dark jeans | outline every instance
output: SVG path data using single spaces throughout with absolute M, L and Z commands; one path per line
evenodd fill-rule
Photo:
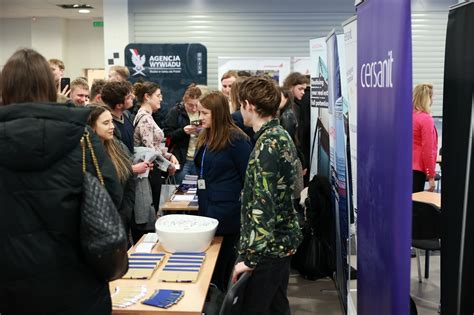
M 425 182 L 426 182 L 426 174 L 420 171 L 413 170 L 413 193 L 418 192 L 424 191 Z
M 253 271 L 245 290 L 242 310 L 241 314 L 251 315 L 256 314 L 260 315 L 267 314 L 271 315 L 286 314 L 290 314 L 289 302 L 287 296 L 287 292 L 289 277 L 291 256 L 283 258 L 267 258 L 262 260 Z

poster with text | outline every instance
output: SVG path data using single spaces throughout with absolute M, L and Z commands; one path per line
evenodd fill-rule
M 163 96 L 160 113 L 161 118 L 166 113 L 169 108 L 181 100 L 184 93 L 188 86 L 192 83 L 207 85 L 207 48 L 201 44 L 149 44 L 131 43 L 126 46 L 124 51 L 125 59 L 125 66 L 129 68 L 130 74 L 129 80 L 133 83 L 139 80 L 146 81 L 151 81 L 159 84 L 161 88 L 161 92 Z
M 246 71 L 253 75 L 267 75 L 277 82 L 281 87 L 285 78 L 290 74 L 291 68 L 291 57 L 218 57 L 218 78 L 216 78 L 219 90 L 221 89 L 221 84 L 220 80 L 224 73 L 231 70 L 240 71 Z
M 350 144 L 351 186 L 352 203 L 353 205 L 355 216 L 357 213 L 357 20 L 355 17 L 350 19 L 343 25 L 344 33 L 345 57 L 345 63 L 346 67 L 345 76 L 347 84 L 346 90 L 343 94 L 349 105 L 349 134 Z
M 358 221 L 357 282 L 357 310 L 359 314 L 370 315 L 400 315 L 409 314 L 411 225 L 412 203 L 412 49 L 410 0 L 366 0 L 357 7 L 357 66 L 359 78 L 357 85 L 357 188 Z
M 327 58 L 326 38 L 323 37 L 310 40 L 310 72 L 311 98 L 310 102 L 311 106 L 311 161 L 310 178 L 317 174 L 329 178 L 329 135 L 328 94 L 328 81 Z
M 337 287 L 339 290 L 344 309 L 347 311 L 347 297 L 348 293 L 347 284 L 347 243 L 349 226 L 348 222 L 346 172 L 346 145 L 344 119 L 344 100 L 342 96 L 341 75 L 341 65 L 339 61 L 339 49 L 343 48 L 338 46 L 338 39 L 342 40 L 342 36 L 337 36 L 333 30 L 326 38 L 327 50 L 328 85 L 329 121 L 330 166 L 330 180 L 332 187 L 334 213 L 336 221 L 336 255 L 337 269 L 336 273 Z

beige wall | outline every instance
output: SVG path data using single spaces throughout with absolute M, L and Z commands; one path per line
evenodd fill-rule
M 64 41 L 66 48 L 66 53 L 64 57 L 64 61 L 66 65 L 68 77 L 74 78 L 83 75 L 82 70 L 88 68 L 104 68 L 104 52 L 103 31 L 103 27 L 93 28 L 91 20 L 66 20 L 66 37 Z
M 36 18 L 35 20 L 27 18 L 14 18 L 10 19 L 0 19 L 0 69 L 17 48 L 27 47 L 35 49 L 45 56 L 46 59 L 55 58 L 61 59 L 65 62 L 66 68 L 65 76 L 73 78 L 83 75 L 83 69 L 90 68 L 104 68 L 104 57 L 103 28 L 94 28 L 92 25 L 92 20 L 68 20 L 57 18 Z

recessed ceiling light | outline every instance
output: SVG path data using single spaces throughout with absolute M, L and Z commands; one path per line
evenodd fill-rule
M 81 9 L 77 11 L 81 14 L 86 14 L 90 13 L 90 10 L 86 9 Z
M 56 6 L 62 7 L 64 9 L 94 9 L 91 5 L 87 4 L 59 4 Z

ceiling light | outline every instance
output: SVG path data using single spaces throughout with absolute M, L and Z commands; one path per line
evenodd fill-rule
M 64 9 L 94 9 L 91 5 L 87 4 L 60 4 L 56 5 Z
M 86 9 L 81 9 L 77 11 L 81 14 L 86 14 L 90 13 L 90 10 Z

